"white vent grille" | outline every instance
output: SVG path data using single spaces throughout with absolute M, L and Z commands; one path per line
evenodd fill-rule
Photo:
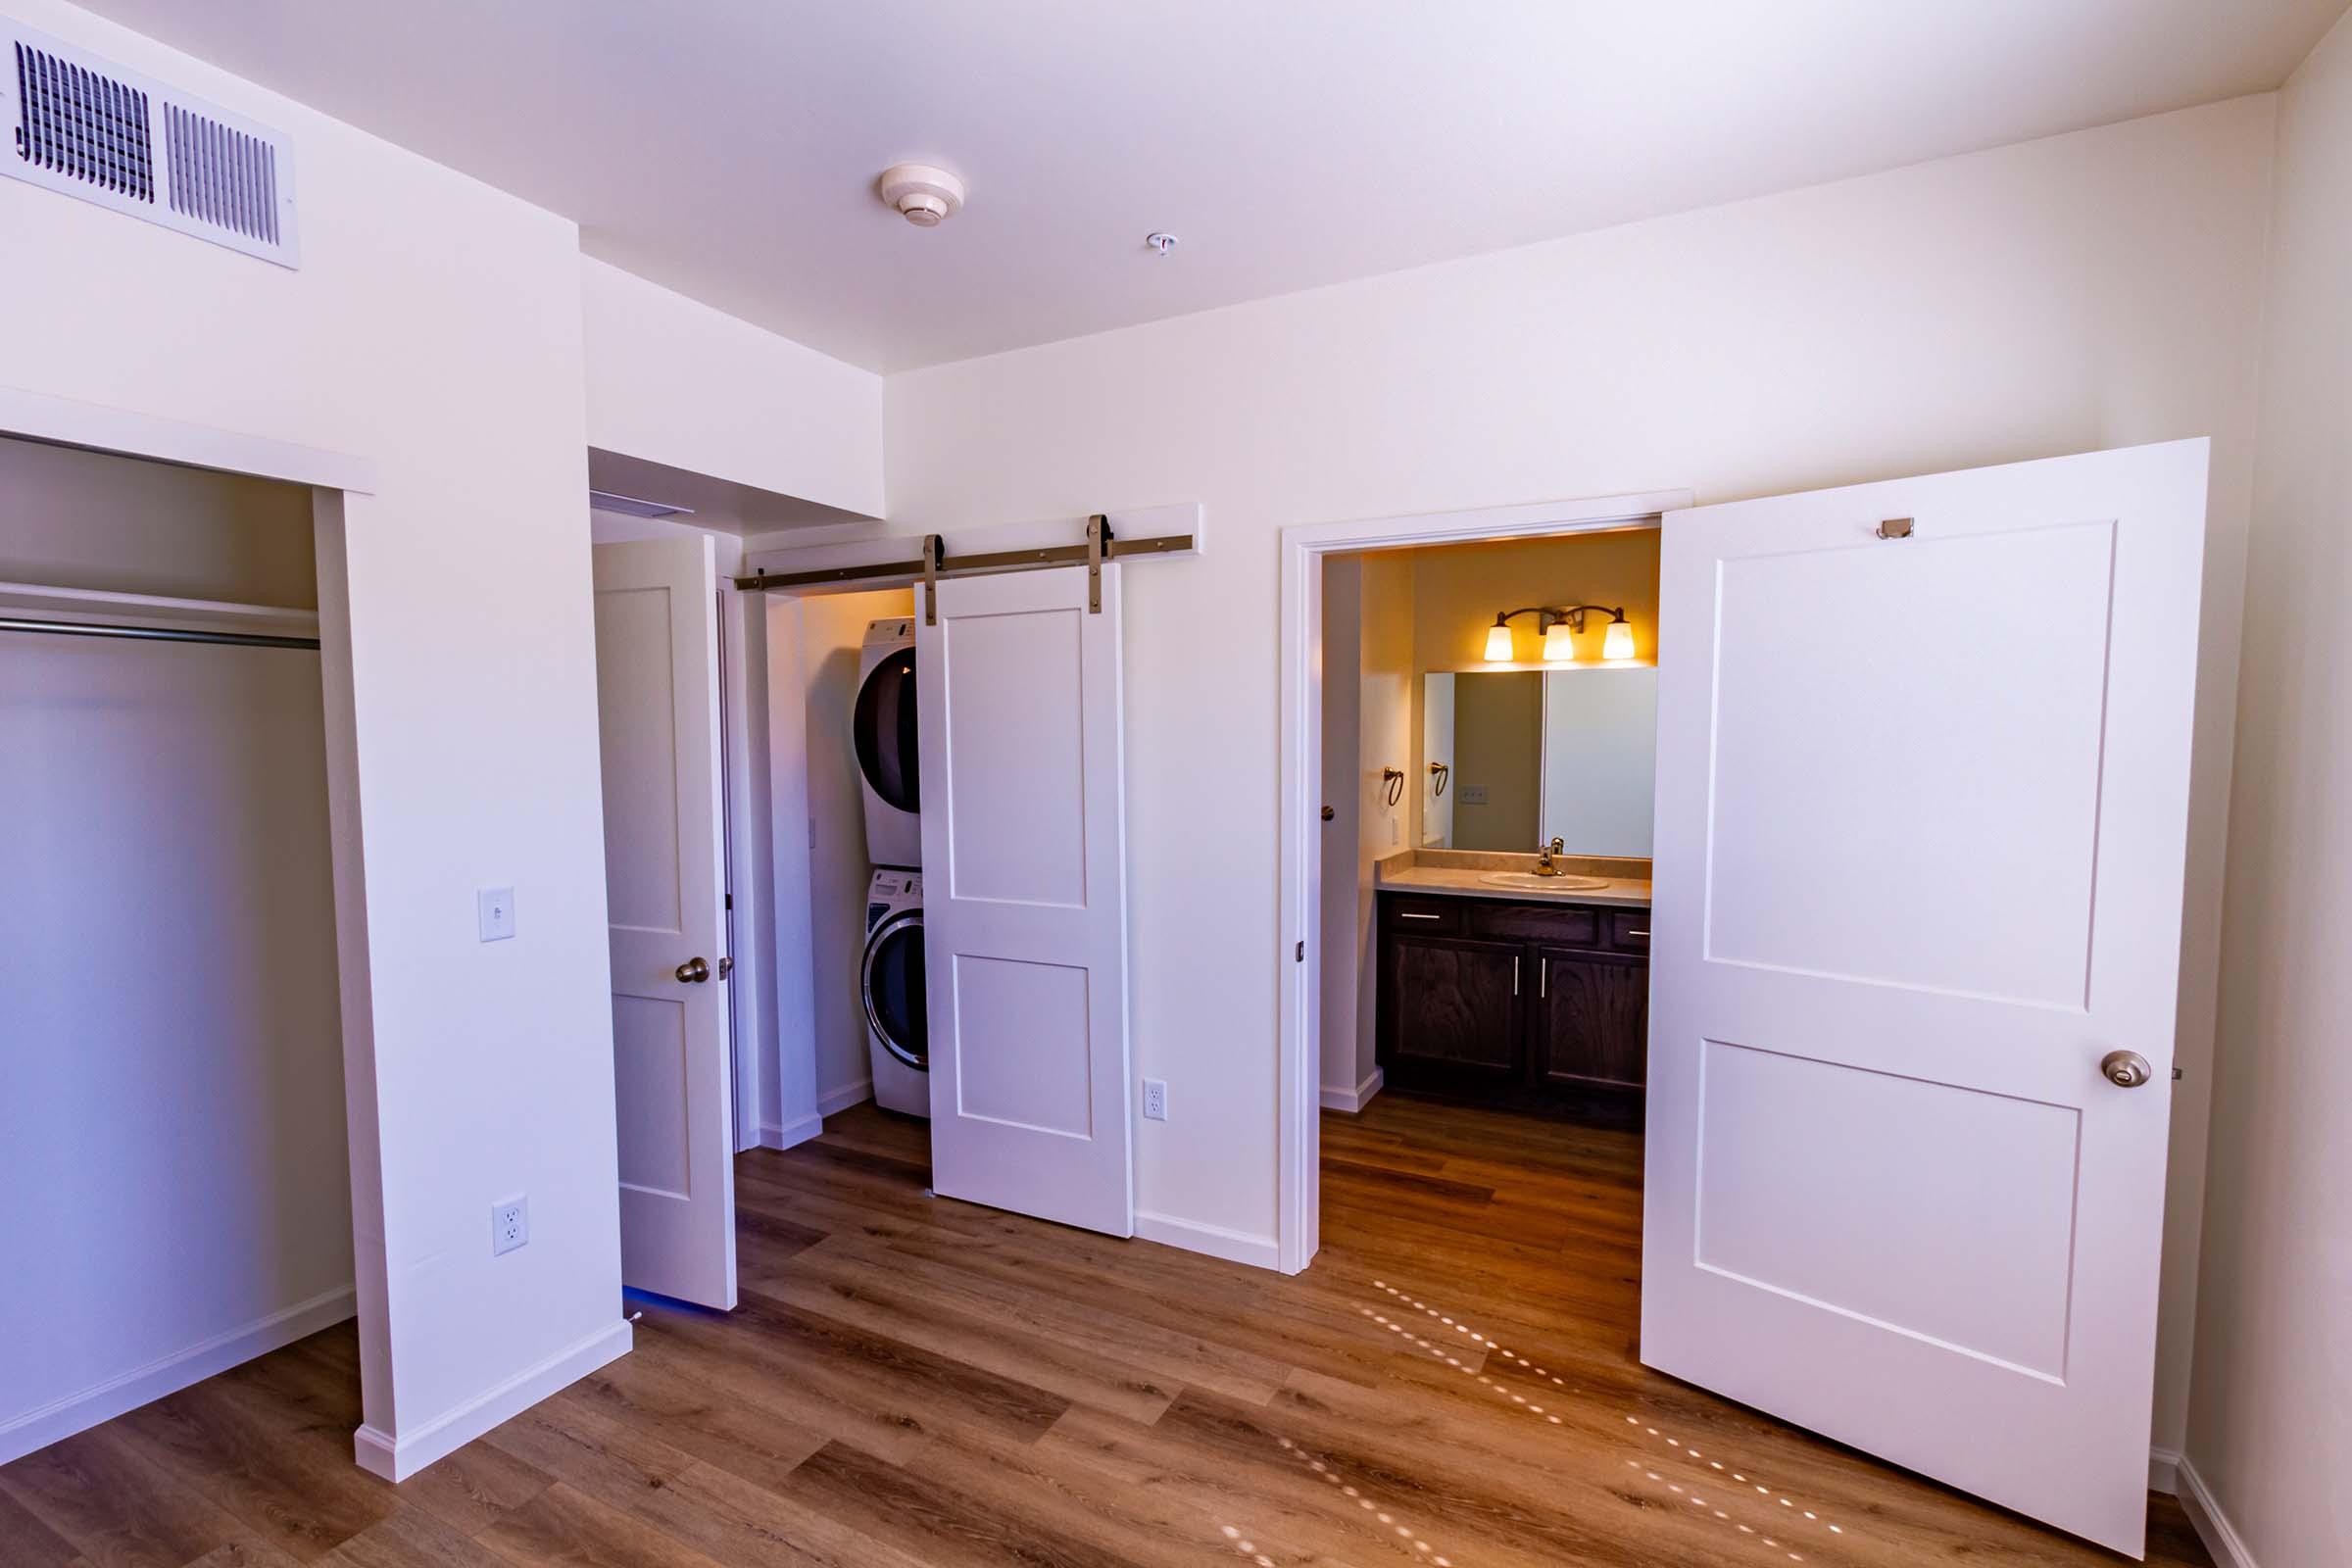
M 291 150 L 285 136 L 0 18 L 0 47 L 7 55 L 0 72 L 0 110 L 12 133 L 12 146 L 0 151 L 0 172 L 126 213 L 289 267 L 297 266 Z

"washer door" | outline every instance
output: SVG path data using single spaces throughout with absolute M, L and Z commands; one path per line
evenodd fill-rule
M 861 966 L 861 999 L 874 1038 L 897 1059 L 917 1070 L 928 1071 L 922 911 L 918 908 L 900 911 L 875 928 L 866 946 Z
M 918 746 L 915 698 L 915 653 L 910 646 L 889 656 L 870 670 L 860 686 L 854 709 L 853 727 L 854 749 L 866 784 L 881 801 L 906 813 L 919 811 Z

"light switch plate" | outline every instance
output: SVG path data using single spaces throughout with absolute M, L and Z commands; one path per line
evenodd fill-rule
M 1488 787 L 1483 785 L 1463 785 L 1459 792 L 1459 803 L 1466 806 L 1484 806 L 1489 804 L 1489 796 Z
M 514 900 L 514 890 L 511 888 L 481 889 L 477 893 L 477 908 L 479 940 L 484 943 L 514 938 L 516 933 Z

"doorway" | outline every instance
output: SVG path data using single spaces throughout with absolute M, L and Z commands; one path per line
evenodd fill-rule
M 1495 913 L 1396 900 L 1396 919 L 1414 918 L 1426 1023 L 1465 1072 L 1523 1023 L 1529 963 L 1541 997 L 1552 949 L 1639 937 L 1649 961 L 1640 1352 L 1642 1363 L 2129 1553 L 2144 1540 L 2161 1205 L 2134 1199 L 2163 1189 L 2194 693 L 2194 626 L 2203 551 L 2207 444 L 2187 441 L 1702 508 L 1662 509 L 1653 919 L 1616 932 L 1502 929 Z M 1285 718 L 1283 815 L 1284 908 L 1300 936 L 1284 968 L 1284 1263 L 1301 1267 L 1315 1240 L 1316 1126 L 1301 1075 L 1322 995 L 1318 824 L 1322 555 L 1588 522 L 1588 508 L 1566 517 L 1476 516 L 1289 530 L 1285 550 Z

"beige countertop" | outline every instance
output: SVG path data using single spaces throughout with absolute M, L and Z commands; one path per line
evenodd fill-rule
M 1606 883 L 1599 888 L 1498 887 L 1481 880 L 1493 871 L 1533 871 L 1538 856 L 1454 851 L 1421 850 L 1400 852 L 1381 859 L 1375 866 L 1375 889 L 1459 897 L 1648 908 L 1652 900 L 1647 861 L 1561 856 L 1556 863 L 1571 877 L 1603 877 Z

